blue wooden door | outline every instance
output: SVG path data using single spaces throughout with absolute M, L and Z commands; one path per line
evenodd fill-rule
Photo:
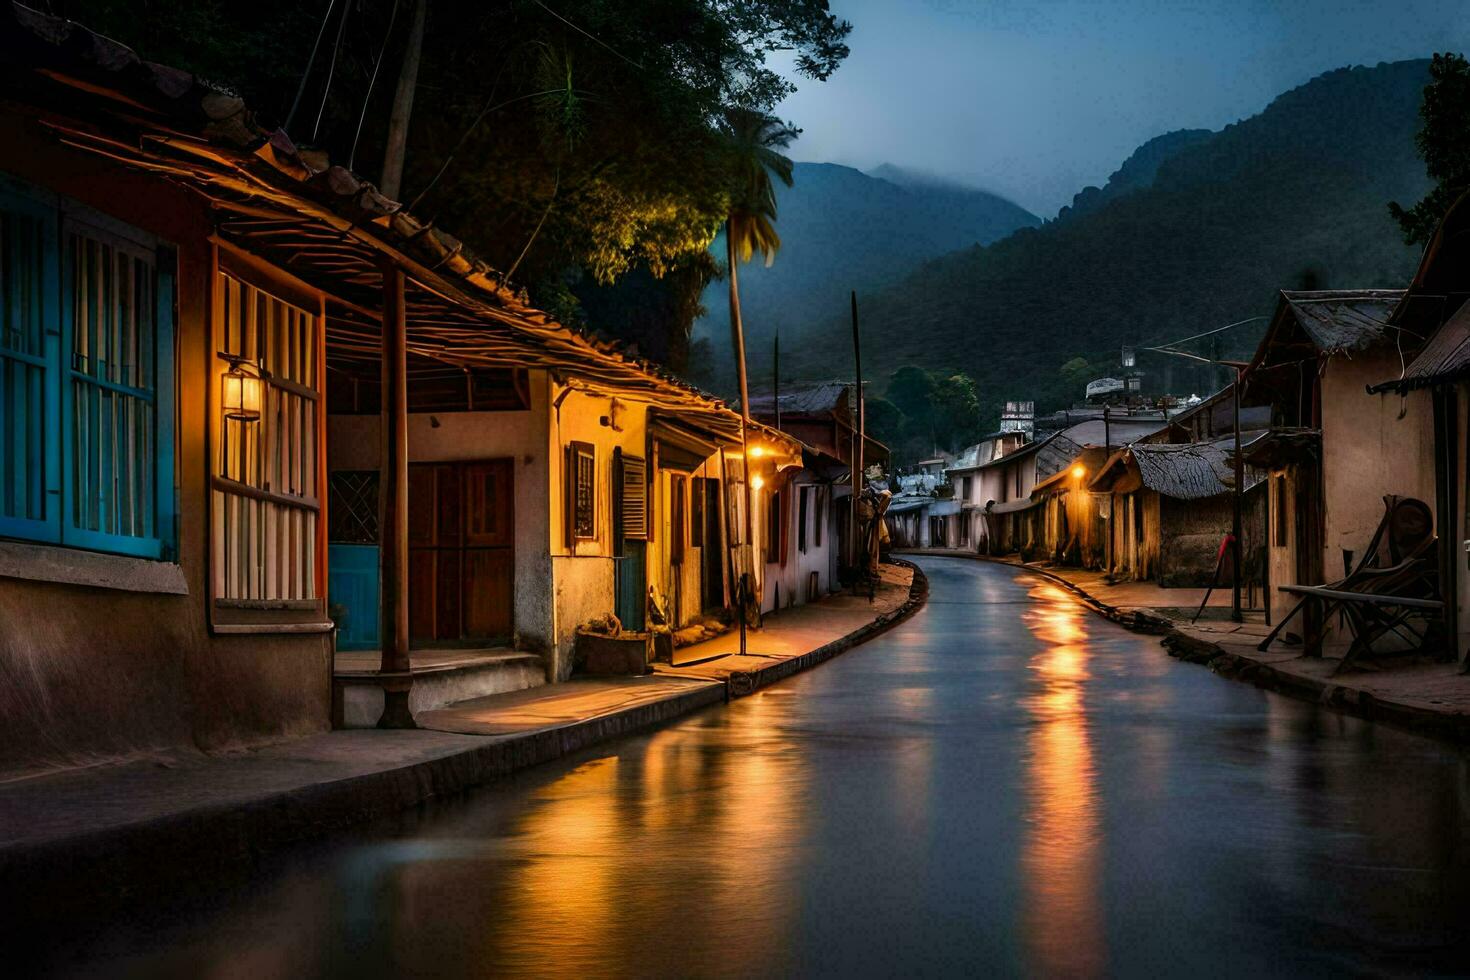
M 338 627 L 337 648 L 341 650 L 371 650 L 379 648 L 379 549 L 377 545 L 363 544 L 334 544 L 328 548 L 328 591 L 329 610 Z
M 645 608 L 646 554 L 646 541 L 623 539 L 622 554 L 616 561 L 617 569 L 617 589 L 615 613 L 625 629 L 641 631 L 644 627 Z

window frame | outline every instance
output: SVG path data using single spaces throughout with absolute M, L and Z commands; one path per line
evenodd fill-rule
M 567 468 L 565 491 L 566 497 L 566 536 L 569 545 L 597 539 L 597 460 L 596 447 L 591 443 L 573 440 L 568 444 L 566 452 Z M 587 517 L 587 533 L 582 532 L 579 512 L 581 508 L 578 498 L 579 486 L 582 474 L 581 462 L 584 458 L 588 460 Z
M 328 588 L 328 520 L 329 472 L 325 459 L 326 427 L 325 295 L 288 273 L 243 250 L 215 239 L 210 273 L 209 370 L 207 381 L 207 497 L 208 527 L 207 588 L 210 629 L 217 634 L 261 634 L 329 631 L 334 626 L 327 616 Z M 220 403 L 220 378 L 231 366 L 221 353 L 227 350 L 225 289 L 227 278 L 313 317 L 317 326 L 311 353 L 316 365 L 313 485 L 310 498 L 260 489 L 227 477 L 222 468 L 223 434 L 226 423 Z M 223 595 L 218 582 L 217 549 L 221 547 L 219 524 L 222 519 L 219 497 L 262 500 L 316 514 L 310 570 L 314 595 L 306 598 L 242 598 Z M 286 390 L 303 397 L 306 386 L 281 378 L 265 379 L 263 387 Z M 263 410 L 270 405 L 270 395 L 267 391 Z M 266 425 L 265 417 L 253 425 Z
M 40 356 L 6 349 L 0 358 L 28 364 L 43 371 L 43 417 L 38 430 L 43 448 L 43 518 L 0 517 L 0 537 L 83 551 L 168 562 L 177 560 L 177 424 L 178 380 L 176 370 L 178 334 L 176 301 L 178 269 L 178 249 L 155 235 L 64 196 L 0 173 L 0 207 L 35 219 L 41 230 L 41 321 L 43 351 Z M 151 398 L 153 448 L 150 496 L 143 516 L 152 524 L 148 535 L 130 535 L 79 527 L 75 519 L 77 438 L 72 392 L 79 378 L 85 383 L 135 398 Z M 152 266 L 152 389 L 138 388 L 78 371 L 75 356 L 75 261 L 70 246 L 73 233 L 128 251 Z

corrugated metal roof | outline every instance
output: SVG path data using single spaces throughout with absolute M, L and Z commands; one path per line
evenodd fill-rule
M 1293 317 L 1319 349 L 1325 352 L 1351 352 L 1365 349 L 1388 336 L 1390 315 L 1404 295 L 1405 290 L 1387 289 L 1360 289 L 1356 290 L 1282 291 L 1281 295 Z
M 1387 390 L 1406 391 L 1460 378 L 1470 376 L 1470 302 L 1467 302 L 1436 331 L 1407 369 L 1401 379 L 1374 386 L 1374 391 Z

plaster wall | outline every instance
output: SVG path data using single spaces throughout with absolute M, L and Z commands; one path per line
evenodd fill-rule
M 780 608 L 806 603 L 810 574 L 816 571 L 818 578 L 817 595 L 823 595 L 832 590 L 835 581 L 833 573 L 835 561 L 835 524 L 829 487 L 815 482 L 815 476 L 805 469 L 789 473 L 783 498 L 783 507 L 787 512 L 788 530 L 785 564 L 769 560 L 765 566 L 766 573 L 763 611 L 769 612 L 776 608 L 776 587 L 779 583 Z M 800 551 L 800 496 L 803 487 L 807 488 L 808 510 L 806 517 L 806 552 Z M 824 495 L 822 541 L 820 547 L 815 544 L 818 495 Z
M 544 371 L 530 373 L 531 408 L 519 411 L 415 413 L 408 417 L 410 463 L 455 462 L 510 458 L 514 461 L 514 641 L 516 648 L 547 654 L 554 633 L 551 597 L 551 560 L 547 530 L 551 496 L 548 491 L 549 454 L 548 429 L 548 380 Z M 378 415 L 331 415 L 328 421 L 328 470 L 378 470 L 381 456 L 381 427 Z
M 1329 361 L 1321 386 L 1321 403 L 1325 521 L 1323 573 L 1330 582 L 1344 575 L 1344 551 L 1351 551 L 1355 563 L 1362 554 L 1384 514 L 1383 495 L 1413 496 L 1435 507 L 1433 415 L 1430 391 L 1411 392 L 1405 399 L 1395 395 L 1373 396 L 1365 394 L 1365 386 L 1398 374 L 1398 356 L 1391 351 L 1348 359 L 1341 355 Z
M 549 414 L 549 509 L 547 522 L 554 587 L 555 628 L 549 679 L 556 682 L 570 677 L 576 627 L 616 611 L 616 576 L 613 537 L 613 451 L 620 448 L 625 455 L 645 458 L 652 467 L 647 441 L 647 405 L 578 390 L 570 390 L 551 382 L 547 389 L 552 408 Z M 566 508 L 565 450 L 573 440 L 593 445 L 596 457 L 596 485 L 595 537 L 570 543 L 565 536 Z M 658 536 L 649 543 L 645 569 L 654 567 Z M 646 596 L 647 576 L 639 587 Z
M 330 643 L 329 634 L 211 635 L 208 613 L 207 395 L 217 360 L 209 338 L 212 220 L 197 198 L 167 183 L 67 149 L 38 131 L 35 122 L 3 111 L 0 115 L 0 172 L 58 192 L 178 246 L 175 331 L 176 367 L 175 473 L 177 564 L 93 557 L 89 553 L 56 546 L 12 545 L 0 582 L 0 778 L 181 749 L 219 750 L 277 741 L 327 729 L 330 719 Z M 177 580 L 186 595 L 36 581 L 41 564 L 83 570 L 100 562 L 126 569 L 119 584 L 138 583 L 162 573 Z

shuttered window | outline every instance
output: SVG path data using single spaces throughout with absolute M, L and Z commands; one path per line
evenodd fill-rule
M 60 437 L 48 423 L 55 414 L 49 390 L 48 371 L 54 371 L 54 353 L 46 332 L 49 325 L 53 332 L 57 316 L 53 226 L 40 206 L 17 195 L 0 198 L 0 338 L 0 533 L 21 537 L 59 538 L 59 508 L 47 506 L 47 471 L 48 445 Z
M 569 542 L 591 539 L 596 536 L 596 489 L 595 485 L 596 463 L 595 449 L 592 445 L 582 442 L 572 442 L 567 451 L 567 529 Z
M 687 511 L 686 504 L 687 478 L 678 474 L 670 476 L 670 512 L 669 547 L 671 564 L 678 565 L 683 563 L 687 536 Z
M 234 358 L 255 368 L 263 379 L 260 419 L 246 422 L 217 415 L 220 428 L 212 485 L 214 598 L 228 602 L 305 601 L 319 598 L 322 585 L 317 572 L 318 524 L 321 519 L 319 457 L 321 414 L 320 315 L 283 300 L 228 273 L 220 271 L 218 333 L 221 373 Z
M 0 534 L 146 558 L 172 558 L 174 550 L 173 424 L 174 420 L 173 326 L 174 253 L 147 234 L 52 195 L 0 178 L 0 461 Z
M 644 460 L 636 457 L 621 456 L 621 477 L 619 489 L 621 504 L 620 515 L 623 539 L 647 540 L 648 536 L 646 465 Z

